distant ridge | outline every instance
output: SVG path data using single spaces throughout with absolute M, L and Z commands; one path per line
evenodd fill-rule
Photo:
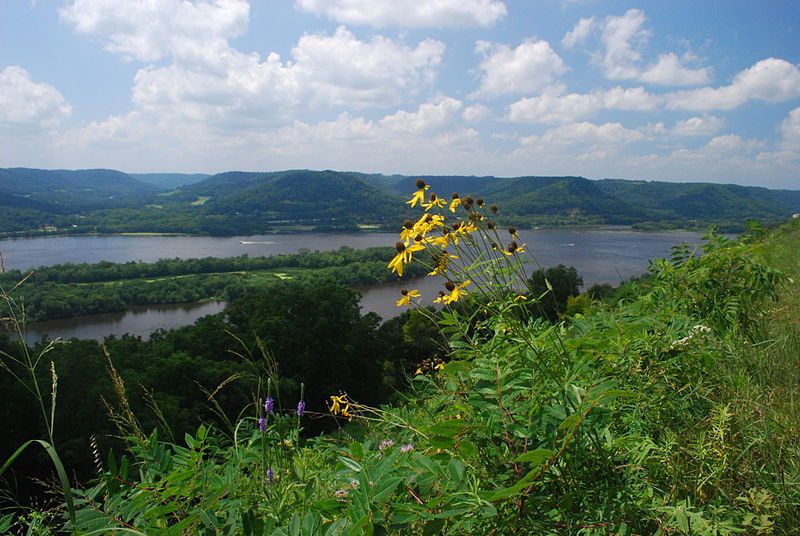
M 449 200 L 452 192 L 482 198 L 501 207 L 497 220 L 518 226 L 602 224 L 632 225 L 640 229 L 671 228 L 706 228 L 713 223 L 725 230 L 739 230 L 749 218 L 771 223 L 783 220 L 800 211 L 800 191 L 710 183 L 681 183 L 611 179 L 593 180 L 575 176 L 522 177 L 464 176 L 406 176 L 334 171 L 292 170 L 273 172 L 230 171 L 209 176 L 201 174 L 128 174 L 113 170 L 43 170 L 24 168 L 0 169 L 0 206 L 8 208 L 0 219 L 0 233 L 51 232 L 156 232 L 228 235 L 283 231 L 353 231 L 365 227 L 395 230 L 403 218 L 418 216 L 404 202 L 416 188 L 416 179 L 423 178 L 438 195 Z

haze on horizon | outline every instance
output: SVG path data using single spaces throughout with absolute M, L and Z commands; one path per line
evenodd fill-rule
M 784 2 L 715 1 L 630 4 L 616 1 L 551 0 L 406 0 L 400 8 L 395 0 L 284 0 L 266 3 L 243 0 L 13 0 L 0 4 L 0 167 L 110 168 L 133 172 L 216 172 L 228 170 L 331 169 L 393 174 L 538 175 L 736 183 L 774 188 L 800 188 L 800 4 Z

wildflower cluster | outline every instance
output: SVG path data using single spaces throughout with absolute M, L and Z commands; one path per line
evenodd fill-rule
M 414 255 L 423 251 L 429 254 L 431 261 L 418 260 L 430 269 L 428 276 L 441 276 L 445 278 L 444 288 L 432 302 L 448 306 L 461 300 L 473 290 L 497 296 L 511 288 L 518 287 L 526 281 L 523 262 L 520 255 L 526 251 L 514 227 L 508 227 L 508 236 L 505 241 L 496 223 L 490 219 L 500 211 L 495 204 L 489 205 L 481 198 L 474 199 L 470 196 L 462 197 L 457 193 L 453 193 L 449 202 L 430 190 L 430 186 L 420 179 L 416 183 L 417 189 L 406 203 L 412 207 L 419 206 L 424 212 L 416 221 L 406 220 L 403 224 L 396 247 L 397 253 L 386 267 L 401 277 L 406 266 L 418 259 Z M 418 289 L 403 289 L 396 303 L 397 307 L 418 304 L 422 296 Z M 520 293 L 517 301 L 528 299 Z

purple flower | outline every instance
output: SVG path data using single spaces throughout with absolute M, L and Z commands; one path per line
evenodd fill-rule
M 379 445 L 379 450 L 383 451 L 384 450 L 390 448 L 394 445 L 394 441 L 391 439 L 384 439 Z
M 302 417 L 305 411 L 306 405 L 306 404 L 304 400 L 300 400 L 297 405 L 297 415 L 301 417 Z
M 261 433 L 265 432 L 267 425 L 266 418 L 261 416 L 258 420 L 258 427 Z
M 267 471 L 267 479 L 269 484 L 272 485 L 274 481 L 274 472 L 272 468 L 270 466 Z
M 274 410 L 274 399 L 271 397 L 267 397 L 264 403 L 264 412 L 268 414 L 273 412 Z
M 405 453 L 407 453 L 414 450 L 414 446 L 411 444 L 405 444 L 400 447 L 400 452 Z

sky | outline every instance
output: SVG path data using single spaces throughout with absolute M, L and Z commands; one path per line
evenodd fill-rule
M 0 167 L 111 168 L 131 172 L 218 172 L 229 170 L 333 169 L 391 174 L 542 175 L 729 183 L 800 190 L 800 2 L 769 0 L 639 1 L 555 0 L 1 0 L 0 5 Z

